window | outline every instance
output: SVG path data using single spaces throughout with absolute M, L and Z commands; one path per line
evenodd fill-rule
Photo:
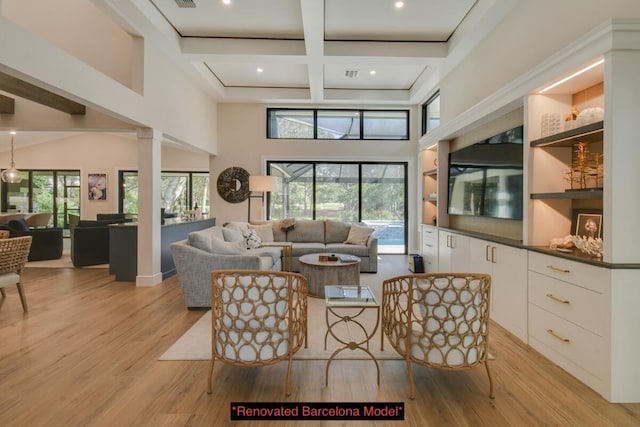
M 209 202 L 209 174 L 198 172 L 161 172 L 161 206 L 166 212 L 181 213 L 185 211 L 195 209 L 196 204 L 202 208 L 204 214 L 208 210 Z M 119 209 L 121 213 L 138 215 L 138 171 L 120 171 L 119 175 L 120 195 L 120 205 Z
M 52 212 L 50 226 L 68 228 L 68 213 L 79 215 L 80 209 L 80 172 L 76 170 L 23 170 L 21 172 L 22 179 L 21 183 L 5 183 L 2 187 L 2 212 Z
M 407 253 L 407 231 L 406 227 L 408 215 L 407 206 L 407 163 L 351 162 L 309 162 L 305 161 L 293 162 L 271 161 L 267 165 L 268 174 L 279 177 L 279 186 L 277 190 L 268 194 L 268 217 L 272 219 L 292 218 L 303 219 L 329 219 L 348 222 L 364 222 L 375 229 L 374 235 L 378 237 L 379 253 Z
M 409 140 L 409 110 L 366 110 L 344 109 L 267 109 L 267 137 L 271 139 L 330 139 L 353 140 Z
M 434 129 L 438 127 L 440 123 L 440 95 L 437 91 L 431 98 L 429 98 L 422 108 L 422 135 L 423 135 Z

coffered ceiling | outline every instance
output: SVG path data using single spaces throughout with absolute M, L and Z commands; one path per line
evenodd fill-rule
M 484 35 L 476 29 L 482 18 L 493 14 L 501 17 L 504 13 L 504 2 L 487 0 L 404 0 L 402 7 L 396 7 L 397 0 L 106 0 L 101 3 L 147 38 L 152 38 L 166 47 L 178 61 L 196 69 L 221 102 L 255 101 L 261 102 L 414 104 L 420 102 L 433 88 L 440 76 L 441 65 L 451 53 L 456 37 L 461 38 L 465 24 L 469 27 L 467 46 Z M 465 43 L 458 41 L 455 46 L 465 47 Z

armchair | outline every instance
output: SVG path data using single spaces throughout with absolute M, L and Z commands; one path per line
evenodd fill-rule
M 307 329 L 307 281 L 305 277 L 297 273 L 250 270 L 217 270 L 212 273 L 212 353 L 208 381 L 208 394 L 212 393 L 212 377 L 215 360 L 219 360 L 225 363 L 240 366 L 263 366 L 287 360 L 286 395 L 291 395 L 290 382 L 293 354 L 299 350 L 304 342 L 306 347 Z
M 36 228 L 30 229 L 27 225 L 25 219 L 21 218 L 9 221 L 8 227 L 10 231 L 10 238 L 16 237 L 31 236 L 32 240 L 28 261 L 36 261 L 58 259 L 62 257 L 63 249 L 63 232 L 62 228 Z
M 410 384 L 410 399 L 415 398 L 415 387 L 412 372 L 412 362 L 426 367 L 448 370 L 464 370 L 473 368 L 484 364 L 489 380 L 489 396 L 493 398 L 493 382 L 487 361 L 488 355 L 490 276 L 482 274 L 450 273 L 438 274 L 413 274 L 391 278 L 383 282 L 382 317 L 382 330 L 395 350 L 405 358 Z
M 27 303 L 22 282 L 22 271 L 27 261 L 32 241 L 31 235 L 17 238 L 7 239 L 0 239 L 0 293 L 3 298 L 7 296 L 4 287 L 16 284 L 22 305 L 24 312 L 28 311 Z

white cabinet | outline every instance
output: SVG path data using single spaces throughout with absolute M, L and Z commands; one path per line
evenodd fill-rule
M 421 227 L 421 254 L 424 259 L 425 272 L 430 273 L 434 273 L 438 271 L 438 232 L 437 227 L 423 224 Z
M 524 342 L 528 342 L 527 323 L 527 252 L 522 249 L 479 239 L 471 238 L 469 244 L 469 271 L 488 274 L 492 275 L 490 315 L 492 319 Z
M 454 233 L 448 231 L 440 230 L 438 245 L 439 249 L 438 254 L 438 272 L 468 272 L 469 264 L 469 244 L 470 238 L 466 236 Z
M 529 342 L 531 346 L 589 386 L 605 396 L 609 395 L 610 376 L 608 371 L 611 363 L 610 354 L 610 297 L 609 292 L 611 285 L 610 270 L 530 251 L 529 253 L 528 290 L 529 314 Z

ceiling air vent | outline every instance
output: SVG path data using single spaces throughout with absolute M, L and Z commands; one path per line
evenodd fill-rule
M 195 1 L 193 0 L 174 0 L 178 7 L 183 8 L 195 8 L 196 6 Z
M 359 70 L 345 70 L 345 77 L 350 78 L 354 78 L 358 77 L 359 73 Z

